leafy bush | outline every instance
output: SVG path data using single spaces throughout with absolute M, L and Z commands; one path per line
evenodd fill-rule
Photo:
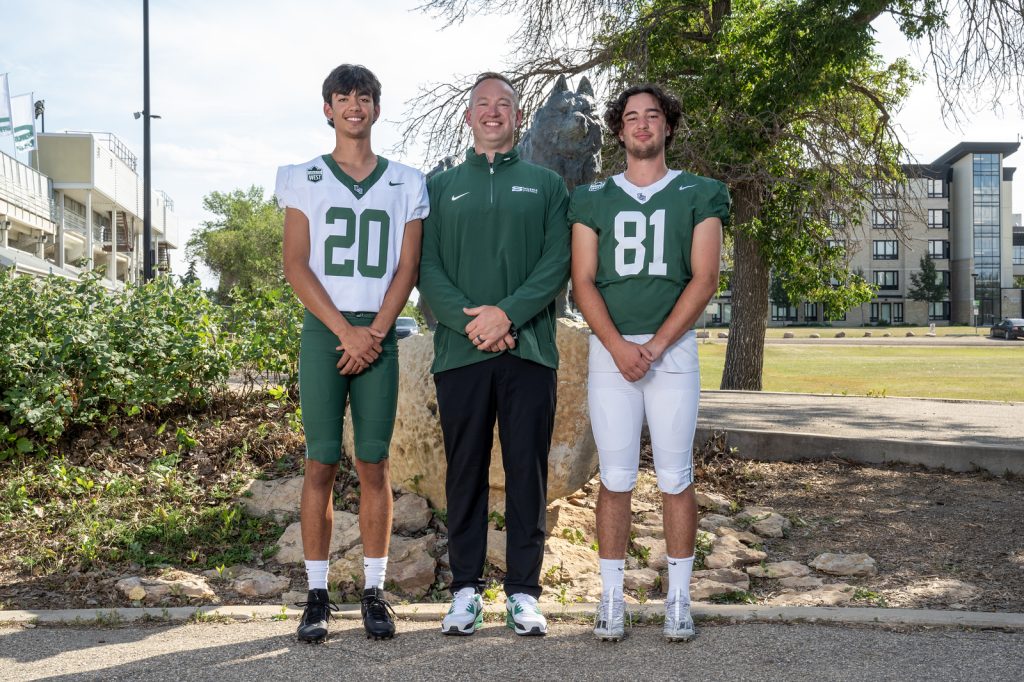
M 276 288 L 253 291 L 236 288 L 229 293 L 230 305 L 227 310 L 227 323 L 232 342 L 232 357 L 234 369 L 239 372 L 246 390 L 268 383 L 280 383 L 290 390 L 297 386 L 300 337 L 304 308 L 288 288 Z
M 214 389 L 226 382 L 233 357 L 229 338 L 223 334 L 225 312 L 210 301 L 196 285 L 176 286 L 167 278 L 113 292 L 102 287 L 98 273 L 86 273 L 78 282 L 55 277 L 40 279 L 18 276 L 5 269 L 0 271 L 0 347 L 5 351 L 0 357 L 0 461 L 17 452 L 29 452 L 60 437 L 71 425 L 95 425 L 117 414 L 131 415 L 175 403 L 193 404 L 207 400 Z

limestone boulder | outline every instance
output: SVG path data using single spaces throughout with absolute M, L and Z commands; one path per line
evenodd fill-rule
M 848 603 L 854 598 L 854 588 L 847 583 L 836 583 L 828 584 L 812 590 L 803 592 L 794 592 L 786 590 L 768 601 L 768 605 L 805 606 L 836 606 Z
M 430 370 L 433 359 L 433 340 L 430 334 L 407 337 L 400 342 L 401 356 L 397 413 L 390 454 L 391 477 L 394 485 L 426 497 L 433 508 L 446 509 L 444 483 L 446 465 L 435 390 Z M 562 498 L 580 489 L 598 471 L 598 460 L 587 411 L 586 384 L 589 331 L 559 320 L 557 324 L 557 342 L 560 358 L 557 392 L 557 407 L 548 470 L 548 502 Z M 504 478 L 499 441 L 496 428 L 490 470 L 489 509 L 504 510 Z M 347 414 L 345 432 L 345 451 L 353 456 L 351 417 Z
M 810 566 L 819 572 L 839 576 L 871 576 L 877 573 L 876 561 L 867 554 L 859 553 L 855 554 L 823 553 L 816 557 L 810 562 Z
M 138 601 L 150 604 L 158 604 L 173 598 L 186 598 L 191 601 L 211 602 L 217 600 L 216 594 L 209 586 L 205 578 L 183 571 L 170 571 L 159 577 L 130 577 L 119 580 L 115 585 L 116 589 L 132 601 Z
M 802 577 L 788 577 L 779 579 L 778 583 L 780 587 L 799 590 L 806 589 L 814 589 L 823 586 L 824 582 L 821 578 L 810 576 Z
M 507 537 L 505 532 L 492 529 L 488 529 L 487 537 L 486 556 L 486 562 L 502 571 L 507 571 L 506 549 L 507 545 Z
M 427 500 L 420 496 L 412 493 L 407 493 L 397 498 L 394 502 L 392 527 L 395 532 L 407 534 L 419 532 L 428 526 L 432 517 L 432 513 L 429 507 Z
M 596 576 L 599 582 L 599 562 L 598 553 L 586 545 L 576 544 L 566 539 L 552 536 L 546 540 L 544 557 L 541 577 L 544 584 L 555 585 L 564 582 L 577 586 L 583 584 L 588 584 L 590 580 Z
M 638 547 L 643 548 L 647 554 L 647 567 L 656 570 L 662 570 L 667 567 L 666 544 L 664 538 L 648 537 L 641 536 L 634 539 L 633 544 Z
M 231 587 L 235 592 L 248 597 L 267 597 L 279 595 L 290 586 L 290 578 L 286 576 L 279 576 L 269 572 L 251 568 L 239 572 L 231 581 Z
M 691 584 L 702 580 L 733 585 L 735 590 L 748 590 L 750 586 L 750 580 L 748 575 L 744 571 L 735 569 L 709 569 L 693 571 L 691 578 Z
M 703 492 L 698 490 L 695 494 L 697 505 L 703 509 L 709 509 L 719 514 L 727 514 L 731 511 L 732 505 L 732 501 L 727 497 L 718 493 L 712 492 Z
M 571 498 L 570 500 L 558 500 L 549 505 L 546 516 L 547 530 L 548 535 L 562 535 L 562 531 L 580 531 L 588 541 L 596 540 L 596 519 L 594 511 L 574 505 Z
M 660 581 L 660 576 L 658 571 L 651 568 L 640 568 L 642 569 L 628 570 L 624 572 L 624 587 L 631 590 L 643 590 L 649 593 L 654 590 Z
M 941 579 L 936 578 L 919 581 L 905 588 L 906 593 L 915 598 L 931 602 L 942 602 L 948 604 L 959 604 L 977 599 L 980 595 L 980 591 L 975 585 L 955 579 Z
M 358 544 L 348 549 L 337 559 L 330 564 L 328 576 L 329 584 L 333 585 L 343 592 L 348 592 L 364 585 L 363 544 Z
M 354 514 L 347 512 L 335 510 L 330 545 L 330 555 L 341 553 L 346 551 L 358 542 L 360 538 L 360 532 L 358 524 L 358 517 Z M 281 563 L 302 563 L 304 559 L 300 523 L 296 522 L 288 526 L 278 541 L 279 550 L 275 556 L 276 560 Z
M 729 583 L 722 583 L 707 579 L 699 579 L 695 582 L 691 582 L 690 595 L 692 601 L 707 601 L 714 596 L 738 591 L 739 589 L 737 585 Z
M 723 527 L 735 527 L 735 522 L 732 518 L 718 514 L 705 514 L 700 520 L 698 524 L 698 528 L 711 532 L 716 532 Z
M 433 555 L 437 540 L 437 536 L 432 533 L 419 538 L 393 537 L 390 544 L 386 583 L 389 589 L 414 599 L 425 596 L 436 580 L 437 559 Z
M 792 525 L 789 520 L 768 507 L 749 506 L 735 516 L 738 521 L 749 523 L 752 531 L 758 535 L 765 537 L 782 538 Z
M 759 536 L 751 532 L 738 530 L 727 526 L 717 528 L 716 533 L 720 536 L 732 536 L 741 542 L 749 546 L 763 544 L 764 540 Z
M 716 539 L 713 547 L 713 551 L 705 557 L 705 566 L 710 569 L 733 568 L 739 568 L 747 565 L 759 563 L 767 559 L 767 554 L 763 551 L 749 548 L 733 536 L 721 536 Z
M 295 476 L 266 481 L 260 480 L 254 480 L 242 492 L 241 502 L 245 511 L 251 516 L 262 517 L 270 516 L 279 521 L 298 516 L 303 482 L 303 476 Z
M 760 578 L 770 578 L 777 579 L 793 577 L 803 577 L 809 575 L 810 570 L 806 565 L 793 561 L 769 562 L 763 566 L 759 565 L 747 567 L 746 571 L 750 576 Z

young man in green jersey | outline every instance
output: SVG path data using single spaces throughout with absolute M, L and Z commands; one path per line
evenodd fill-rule
M 689 611 L 689 589 L 697 522 L 691 453 L 700 387 L 694 324 L 717 288 L 723 224 L 729 217 L 729 194 L 721 182 L 666 167 L 665 153 L 682 113 L 677 99 L 650 83 L 627 89 L 608 105 L 604 120 L 626 152 L 626 172 L 575 190 L 568 213 L 572 228 L 572 278 L 575 301 L 592 329 L 589 363 L 588 398 L 592 426 L 599 453 L 601 484 L 596 514 L 603 592 L 593 631 L 598 638 L 616 640 L 624 636 L 623 572 L 631 518 L 631 493 L 637 478 L 641 427 L 647 418 L 659 487 L 663 494 L 664 529 L 669 574 L 664 635 L 668 640 L 689 640 L 695 633 Z
M 474 139 L 463 163 L 432 178 L 428 184 L 431 212 L 424 225 L 424 245 L 419 287 L 438 320 L 433 370 L 447 461 L 446 489 L 453 604 L 441 627 L 444 634 L 471 635 L 482 625 L 481 580 L 486 550 L 488 502 L 488 473 L 494 426 L 497 419 L 505 475 L 507 548 L 506 624 L 520 635 L 544 635 L 548 627 L 537 605 L 546 523 L 547 460 L 553 429 L 556 392 L 555 297 L 567 280 L 569 263 L 569 232 L 566 220 L 567 192 L 562 179 L 551 171 L 520 160 L 513 135 L 523 119 L 516 92 L 504 75 L 484 72 L 473 86 L 465 119 Z
M 275 195 L 286 209 L 284 231 L 284 270 L 287 279 L 306 309 L 299 360 L 299 388 L 307 450 L 301 505 L 301 532 L 310 593 L 297 632 L 299 640 L 317 642 L 325 639 L 332 609 L 327 590 L 328 556 L 333 523 L 332 492 L 340 458 L 346 402 L 351 406 L 355 448 L 355 466 L 360 482 L 359 524 L 364 552 L 363 624 L 368 637 L 387 640 L 396 631 L 388 603 L 382 598 L 392 520 L 392 496 L 387 459 L 397 406 L 398 353 L 394 322 L 405 304 L 417 277 L 423 219 L 429 209 L 424 178 L 419 171 L 377 156 L 371 149 L 371 130 L 380 113 L 380 82 L 366 67 L 344 64 L 332 71 L 323 84 L 323 112 L 334 131 L 334 151 L 304 163 L 279 168 Z

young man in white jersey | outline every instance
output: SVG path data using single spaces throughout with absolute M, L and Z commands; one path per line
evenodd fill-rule
M 658 483 L 663 494 L 664 530 L 668 559 L 668 582 L 664 636 L 671 641 L 688 640 L 695 635 L 688 600 L 697 522 L 691 453 L 700 387 L 694 324 L 718 286 L 723 222 L 729 217 L 729 195 L 722 182 L 667 168 L 665 154 L 682 113 L 676 98 L 650 84 L 627 89 L 608 105 L 604 121 L 626 151 L 626 172 L 575 190 L 568 213 L 572 228 L 572 278 L 575 301 L 591 328 L 588 389 L 590 415 L 600 461 L 601 485 L 596 516 L 603 592 L 593 631 L 599 639 L 619 640 L 624 636 L 623 574 L 631 521 L 631 493 L 637 479 L 641 430 L 645 417 L 650 431 Z
M 335 134 L 334 151 L 305 163 L 279 168 L 275 195 L 286 209 L 284 232 L 284 274 L 306 309 L 300 354 L 299 388 L 307 450 L 301 505 L 301 529 L 309 592 L 297 634 L 301 641 L 320 642 L 326 638 L 332 609 L 327 590 L 328 556 L 333 520 L 332 491 L 340 460 L 345 404 L 350 403 L 353 420 L 356 468 L 360 486 L 359 522 L 364 551 L 365 585 L 362 600 L 362 618 L 367 637 L 390 639 L 395 630 L 389 604 L 382 598 L 392 520 L 392 496 L 387 459 L 397 403 L 398 355 L 394 324 L 417 279 L 423 219 L 430 212 L 424 177 L 419 171 L 377 156 L 371 149 L 371 130 L 380 113 L 380 82 L 366 67 L 344 64 L 332 71 L 323 84 L 324 113 Z

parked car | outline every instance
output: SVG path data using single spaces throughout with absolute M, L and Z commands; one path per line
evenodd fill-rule
M 396 321 L 396 333 L 398 340 L 413 335 L 418 335 L 420 332 L 418 323 L 413 317 L 398 317 Z
M 1005 318 L 999 323 L 992 326 L 990 334 L 993 338 L 998 337 L 1009 339 L 1018 339 L 1024 337 L 1024 319 L 1020 318 Z

